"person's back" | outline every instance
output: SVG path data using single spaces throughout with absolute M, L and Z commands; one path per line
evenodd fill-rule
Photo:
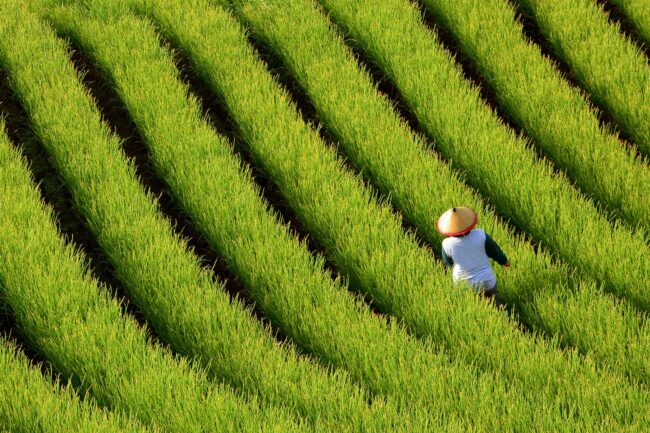
M 481 229 L 474 229 L 478 220 L 478 215 L 469 207 L 454 207 L 442 214 L 437 223 L 438 232 L 448 237 L 443 240 L 441 252 L 444 263 L 453 267 L 453 282 L 466 282 L 477 292 L 489 297 L 495 297 L 496 304 L 501 304 L 496 287 L 496 277 L 491 266 L 489 258 L 508 268 L 510 264 L 508 259 L 491 237 Z
M 496 284 L 496 277 L 494 273 L 485 249 L 486 237 L 486 233 L 480 229 L 475 229 L 463 236 L 449 237 L 443 240 L 442 246 L 447 256 L 453 259 L 453 278 L 455 282 L 462 281 L 467 281 L 473 288 L 492 289 Z

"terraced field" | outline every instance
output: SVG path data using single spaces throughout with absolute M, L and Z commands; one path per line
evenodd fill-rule
M 579 0 L 3 0 L 0 4 L 0 414 L 0 431 L 278 432 L 581 431 L 641 432 L 650 430 L 650 72 L 647 44 L 649 13 L 642 2 Z M 479 213 L 479 225 L 499 243 L 512 262 L 511 270 L 496 269 L 504 310 L 453 281 L 439 254 L 442 238 L 436 230 L 437 217 L 451 206 L 470 206 Z

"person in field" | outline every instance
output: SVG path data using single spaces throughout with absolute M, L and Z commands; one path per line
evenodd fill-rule
M 509 260 L 493 239 L 481 229 L 475 229 L 478 219 L 476 212 L 469 207 L 454 207 L 442 214 L 437 222 L 437 229 L 443 236 L 447 236 L 442 243 L 442 260 L 448 266 L 453 267 L 453 282 L 466 282 L 477 292 L 488 298 L 493 298 L 497 306 L 503 305 L 497 290 L 497 281 L 489 259 L 493 260 L 508 269 L 510 265 Z

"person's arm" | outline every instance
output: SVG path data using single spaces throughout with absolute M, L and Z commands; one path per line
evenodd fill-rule
M 500 248 L 492 238 L 486 233 L 485 249 L 488 256 L 489 257 L 501 265 L 508 267 L 510 263 L 509 262 L 506 256 Z
M 451 257 L 447 255 L 444 248 L 441 248 L 441 251 L 442 259 L 446 266 L 452 267 L 454 263 L 452 258 Z

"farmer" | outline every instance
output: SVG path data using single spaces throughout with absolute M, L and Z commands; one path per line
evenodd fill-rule
M 496 278 L 490 263 L 490 258 L 508 269 L 511 265 L 506 256 L 492 238 L 481 229 L 474 229 L 478 219 L 476 212 L 467 207 L 454 207 L 442 214 L 437 222 L 437 229 L 442 235 L 449 236 L 442 241 L 442 259 L 447 266 L 453 266 L 453 282 L 465 281 L 477 292 L 488 298 L 494 298 L 496 306 L 503 306 L 497 291 Z

